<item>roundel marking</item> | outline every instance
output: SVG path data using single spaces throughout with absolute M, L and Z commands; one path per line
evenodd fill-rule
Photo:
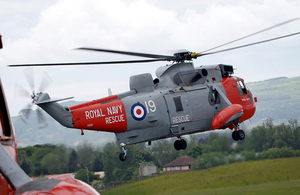
M 143 120 L 146 116 L 146 111 L 145 107 L 142 104 L 136 103 L 132 105 L 131 112 L 132 116 L 135 120 L 139 121 Z

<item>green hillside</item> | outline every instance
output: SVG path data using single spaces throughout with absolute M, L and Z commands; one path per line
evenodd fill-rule
M 289 158 L 268 160 L 256 161 L 251 161 L 226 165 L 204 170 L 184 172 L 183 173 L 163 175 L 121 186 L 100 193 L 103 195 L 116 194 L 128 194 L 132 195 L 139 194 L 170 194 L 174 195 L 181 194 L 299 194 L 300 190 L 300 157 L 295 158 Z
M 247 85 L 253 93 L 254 97 L 258 98 L 257 106 L 257 110 L 253 118 L 251 119 L 253 123 L 257 123 L 261 119 L 271 117 L 277 125 L 283 122 L 286 122 L 291 119 L 296 119 L 300 122 L 300 76 L 296 77 L 290 78 L 284 77 L 276 78 L 258 82 L 248 83 Z

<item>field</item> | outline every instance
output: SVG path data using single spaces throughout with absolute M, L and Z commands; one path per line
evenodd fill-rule
M 183 194 L 187 195 L 202 194 L 210 195 L 211 194 L 300 194 L 300 157 L 295 158 L 290 158 L 255 161 L 251 161 L 221 166 L 205 170 L 191 171 L 182 173 L 165 175 L 158 176 L 129 184 L 117 187 L 110 190 L 99 192 L 103 195 L 114 194 L 128 194 L 132 195 L 139 194 L 170 194 L 175 195 Z

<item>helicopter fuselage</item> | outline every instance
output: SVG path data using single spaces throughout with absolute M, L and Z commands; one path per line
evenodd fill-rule
M 179 137 L 183 135 L 217 129 L 228 128 L 236 129 L 239 123 L 252 117 L 255 112 L 255 102 L 250 90 L 246 88 L 243 79 L 232 77 L 233 69 L 231 65 L 220 65 L 202 66 L 194 69 L 193 63 L 185 62 L 169 65 L 159 68 L 156 72 L 157 78 L 153 80 L 151 74 L 147 73 L 133 76 L 130 79 L 130 91 L 116 95 L 112 95 L 107 97 L 76 105 L 66 108 L 55 102 L 51 101 L 49 94 L 43 93 L 36 103 L 63 125 L 70 128 L 83 129 L 99 131 L 111 132 L 115 133 L 118 143 L 129 144 L 133 144 L 171 137 Z

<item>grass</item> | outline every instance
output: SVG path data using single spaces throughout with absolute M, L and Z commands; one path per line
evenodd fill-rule
M 117 187 L 113 189 L 101 192 L 102 195 L 113 194 L 128 194 L 132 195 L 147 194 L 188 194 L 186 195 L 195 194 L 247 194 L 300 194 L 300 157 L 295 158 L 290 158 L 255 161 L 251 161 L 222 166 L 204 170 L 192 171 L 175 174 L 163 175 L 151 178 L 125 185 Z
M 271 195 L 296 194 L 294 195 L 299 194 L 300 190 L 300 180 L 297 180 L 293 181 L 271 182 L 268 183 L 256 184 L 244 186 L 239 186 L 223 188 L 214 189 L 198 190 L 180 193 L 172 193 L 172 195 L 197 195 L 201 194 L 210 195 L 230 195 L 234 194 L 245 195 L 256 195 L 254 194 L 261 195 L 266 195 L 273 194 Z

